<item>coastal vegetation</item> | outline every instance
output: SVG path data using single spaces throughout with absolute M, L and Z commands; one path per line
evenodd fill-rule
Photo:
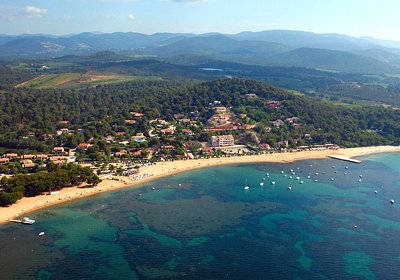
M 18 200 L 25 196 L 34 196 L 48 192 L 56 191 L 66 187 L 77 186 L 85 182 L 93 186 L 97 185 L 100 181 L 99 177 L 93 173 L 91 169 L 87 167 L 82 167 L 76 164 L 66 164 L 60 167 L 52 163 L 47 165 L 47 172 L 41 172 L 33 174 L 18 174 L 12 177 L 3 177 L 0 181 L 0 188 L 4 189 L 0 193 L 0 206 L 6 206 L 14 203 Z

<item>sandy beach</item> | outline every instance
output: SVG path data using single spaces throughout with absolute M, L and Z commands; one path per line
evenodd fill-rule
M 245 163 L 269 162 L 284 163 L 308 159 L 325 158 L 330 155 L 338 155 L 351 158 L 353 157 L 376 153 L 393 152 L 400 152 L 400 146 L 380 146 L 376 147 L 370 147 L 329 150 L 305 151 L 298 152 L 276 153 L 259 155 L 215 158 L 206 159 L 158 162 L 157 164 L 143 167 L 140 169 L 140 173 L 129 177 L 116 177 L 112 179 L 104 179 L 97 187 L 89 187 L 83 186 L 66 188 L 52 195 L 43 195 L 21 199 L 16 203 L 8 207 L 0 207 L 0 224 L 6 223 L 11 219 L 21 216 L 38 209 L 49 207 L 54 205 L 100 193 L 115 190 L 121 188 L 134 186 L 153 179 L 199 168 L 205 168 L 219 165 Z

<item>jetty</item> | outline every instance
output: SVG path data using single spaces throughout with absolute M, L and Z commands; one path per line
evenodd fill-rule
M 328 157 L 339 160 L 355 163 L 361 163 L 362 161 L 355 159 L 350 158 L 348 157 L 336 155 L 328 155 Z

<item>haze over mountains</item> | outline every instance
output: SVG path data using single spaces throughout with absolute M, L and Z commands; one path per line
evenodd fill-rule
M 216 34 L 204 34 L 200 35 L 180 33 L 158 33 L 151 35 L 136 33 L 85 33 L 59 37 L 45 34 L 12 36 L 8 35 L 0 35 L 0 59 L 7 59 L 26 58 L 24 59 L 60 57 L 67 55 L 86 55 L 106 50 L 126 55 L 142 57 L 147 56 L 166 58 L 185 56 L 199 56 L 222 60 L 256 65 L 269 66 L 301 67 L 348 72 L 377 73 L 395 73 L 400 72 L 400 42 L 378 40 L 371 38 L 358 38 L 336 34 L 318 34 L 309 32 L 280 30 L 257 32 L 244 32 L 232 35 Z

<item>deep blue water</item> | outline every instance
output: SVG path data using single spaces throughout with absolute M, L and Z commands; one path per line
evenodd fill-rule
M 301 161 L 287 164 L 254 164 L 226 166 L 197 170 L 149 182 L 140 188 L 131 188 L 104 194 L 33 213 L 29 216 L 37 221 L 32 227 L 13 224 L 0 227 L 0 279 L 400 279 L 400 179 L 400 154 L 380 154 L 362 157 L 363 164 L 353 164 L 330 159 Z M 40 231 L 46 231 L 45 237 L 36 236 Z M 243 190 L 246 181 L 251 189 Z

